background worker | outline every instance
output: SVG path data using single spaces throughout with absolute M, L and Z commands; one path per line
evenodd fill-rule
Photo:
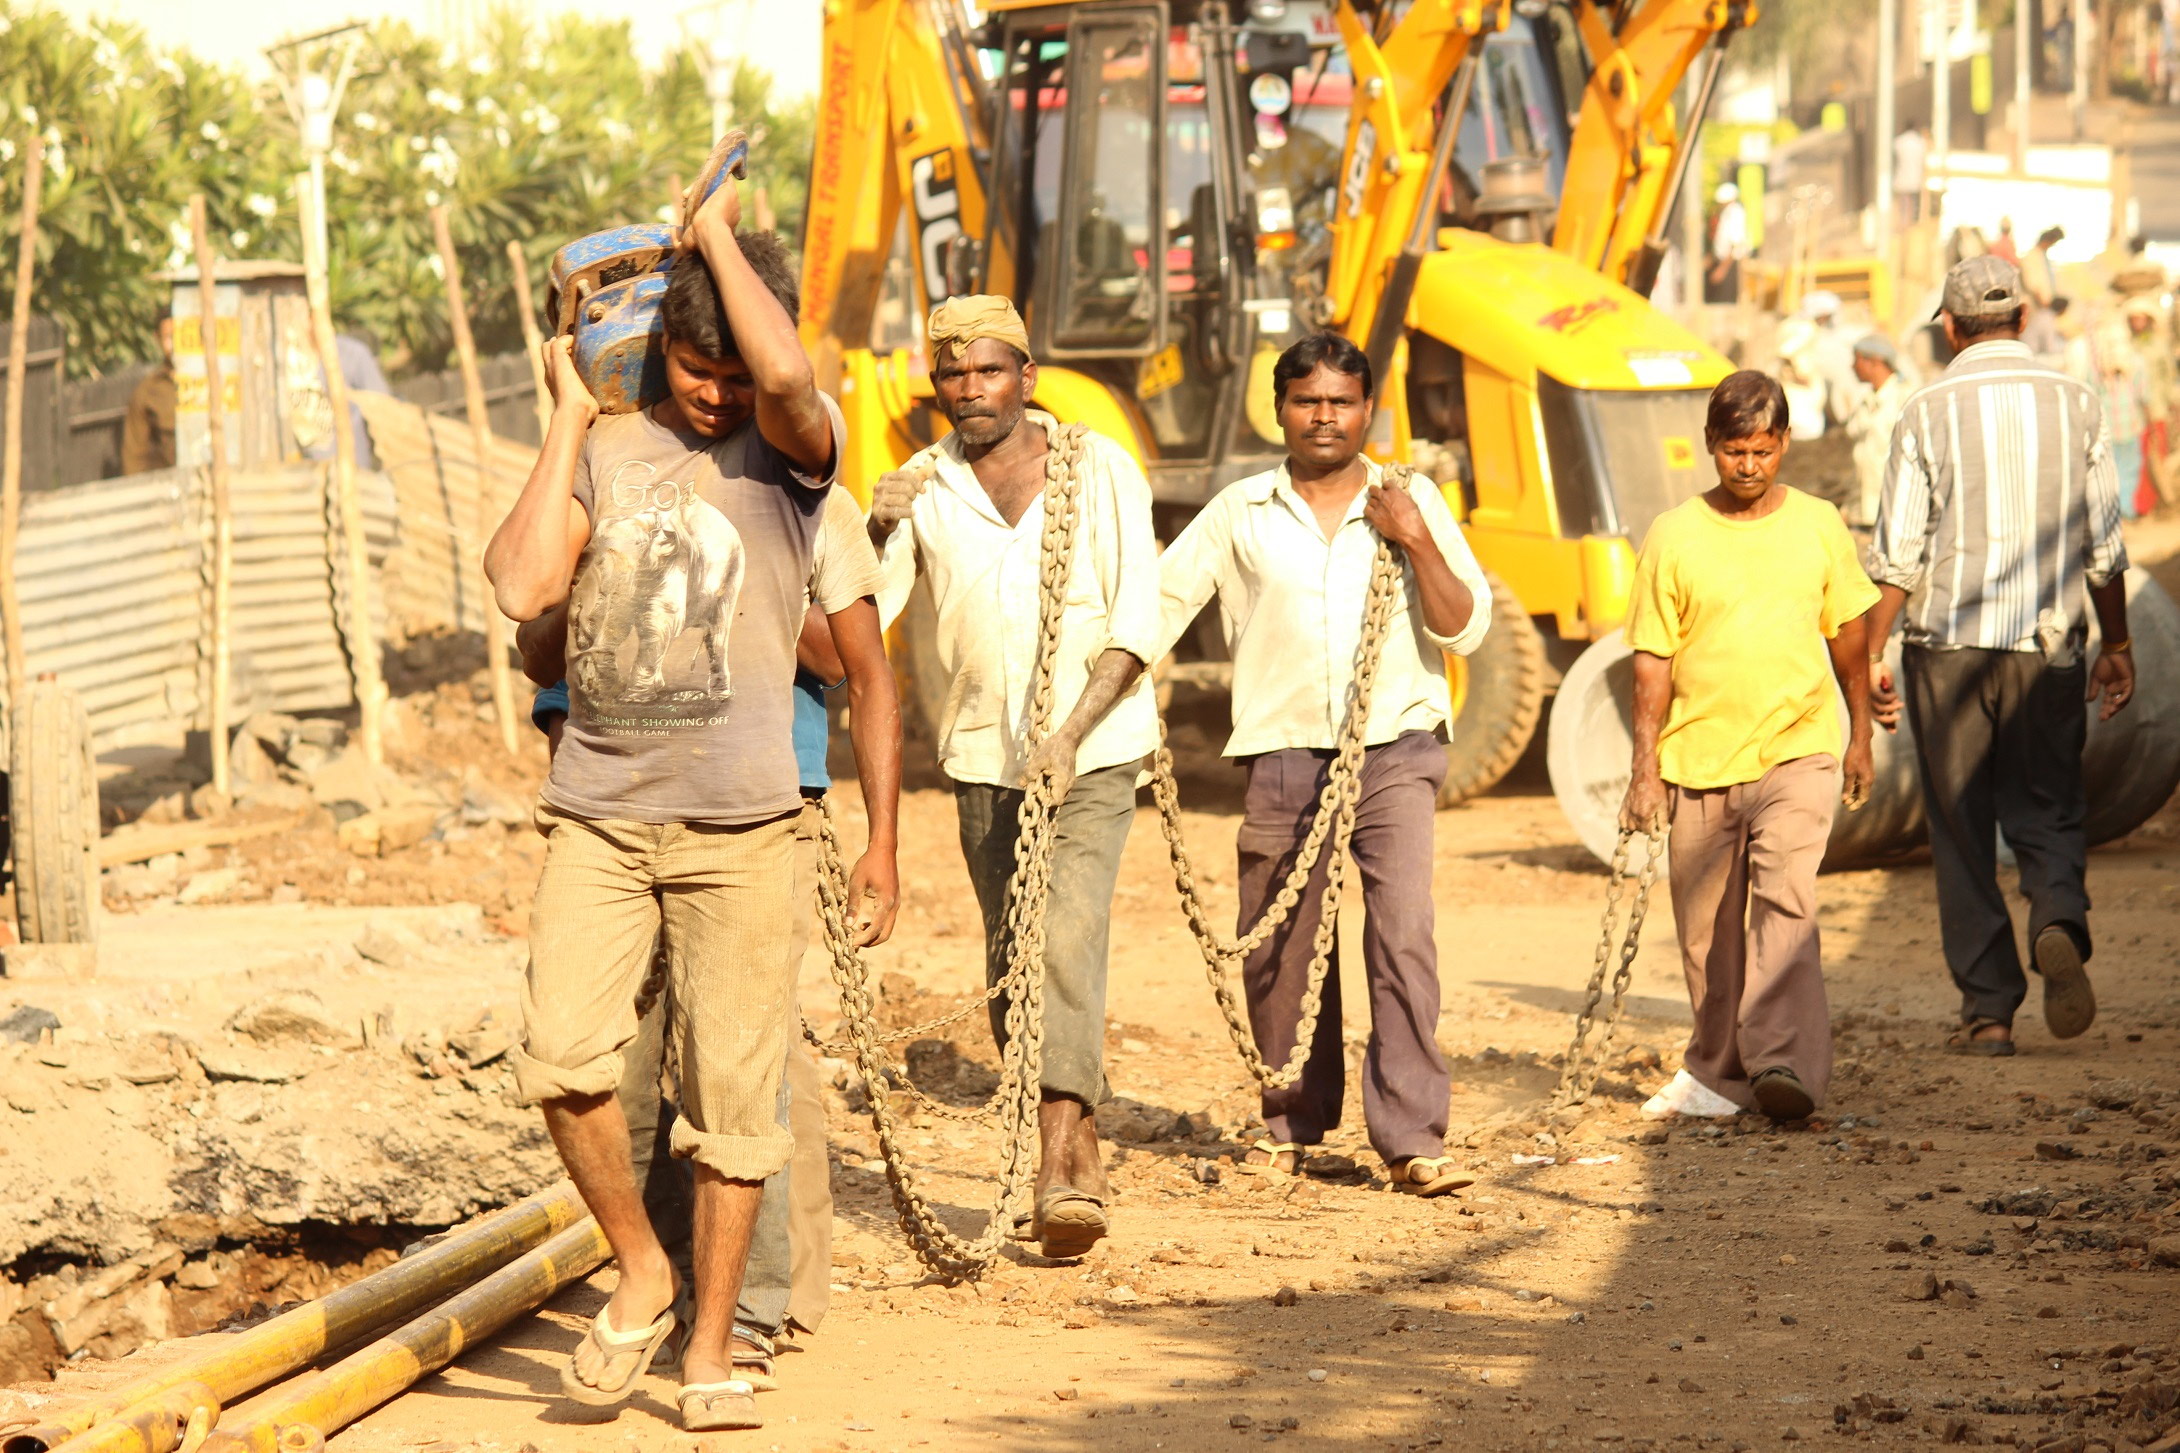
M 1852 454 L 1857 487 L 1850 523 L 1865 527 L 1874 526 L 1894 426 L 1910 391 L 1898 367 L 1897 351 L 1889 338 L 1873 332 L 1853 345 L 1853 373 L 1861 385 L 1844 425 L 1854 448 Z
M 1731 1115 L 1752 1105 L 1778 1121 L 1803 1119 L 1824 1102 L 1832 1064 L 1832 1036 L 1821 968 L 1815 882 L 1838 802 L 1860 807 L 1872 778 L 1864 614 L 1877 598 L 1836 507 L 1777 481 L 1788 447 L 1788 400 L 1776 379 L 1741 370 L 1713 390 L 1704 429 L 1719 483 L 1657 518 L 1639 555 L 1625 639 L 1636 654 L 1632 774 L 1620 817 L 1623 830 L 1649 833 L 1669 825 L 1670 886 L 1694 1020 L 1682 1068 L 1641 1110 L 1648 1117 Z M 1833 680 L 1850 706 L 1850 731 L 1841 743 Z
M 735 1376 L 730 1332 L 764 1180 L 789 1162 L 793 1145 L 774 1117 L 795 1004 L 788 950 L 793 921 L 794 824 L 801 808 L 792 743 L 792 675 L 814 552 L 845 443 L 840 411 L 817 390 L 790 317 L 736 238 L 737 186 L 729 180 L 694 214 L 661 306 L 667 399 L 641 412 L 601 418 L 564 337 L 550 347 L 556 409 L 537 465 L 485 554 L 499 609 L 522 622 L 569 602 L 570 715 L 540 802 L 548 842 L 531 924 L 523 1045 L 514 1055 L 519 1095 L 542 1106 L 557 1149 L 615 1254 L 621 1280 L 562 1370 L 562 1390 L 581 1403 L 624 1401 L 676 1325 L 677 1275 L 645 1210 L 617 1091 L 638 1026 L 637 999 L 659 937 L 667 944 L 680 1110 L 670 1133 L 673 1154 L 695 1162 L 693 1327 L 684 1349 L 677 1402 L 687 1431 L 759 1426 L 751 1382 Z M 863 548 L 831 558 L 813 593 L 846 657 L 875 642 L 876 560 Z M 871 842 L 850 883 L 862 942 L 886 936 L 898 897 L 894 852 L 896 802 L 884 792 L 868 800 Z M 897 781 L 898 739 L 855 726 L 867 781 Z M 882 663 L 871 663 L 880 693 L 891 694 Z
M 1350 340 L 1323 332 L 1288 347 L 1273 367 L 1274 403 L 1289 455 L 1282 466 L 1226 486 L 1183 531 L 1160 560 L 1164 645 L 1178 638 L 1215 594 L 1234 665 L 1231 701 L 1234 729 L 1224 751 L 1249 769 L 1244 819 L 1237 838 L 1241 932 L 1253 927 L 1285 880 L 1327 782 L 1355 671 L 1375 553 L 1381 538 L 1396 547 L 1403 573 L 1373 686 L 1351 851 L 1363 882 L 1364 958 L 1373 1014 L 1362 1080 L 1367 1134 L 1397 1188 L 1440 1196 L 1474 1181 L 1445 1154 L 1450 1072 L 1435 1039 L 1440 997 L 1431 878 L 1436 800 L 1446 772 L 1444 736 L 1452 715 L 1443 655 L 1472 653 L 1490 622 L 1490 588 L 1436 487 L 1420 475 L 1388 487 L 1383 469 L 1362 454 L 1375 404 L 1369 359 Z M 1243 1164 L 1289 1175 L 1342 1119 L 1345 1072 L 1337 943 L 1307 1061 L 1297 1084 L 1261 1093 L 1265 1132 Z M 1256 1046 L 1268 1064 L 1284 1065 L 1294 1048 L 1331 855 L 1328 847 L 1287 923 L 1244 963 L 1244 984 Z
M 735 1371 L 760 1392 L 775 1386 L 777 1353 L 783 1336 L 815 1333 L 830 1307 L 832 1204 L 822 1077 L 814 1054 L 799 1036 L 791 1035 L 776 1118 L 795 1140 L 791 1164 L 766 1179 L 732 1331 Z M 805 803 L 796 826 L 794 917 L 787 958 L 798 976 L 808 947 L 817 869 L 817 802 L 829 789 L 827 692 L 846 685 L 852 702 L 851 721 L 887 737 L 898 732 L 897 715 L 887 720 L 888 694 L 870 679 L 872 669 L 885 669 L 882 640 L 871 640 L 844 662 L 825 613 L 808 604 L 797 646 L 793 726 L 796 764 Z M 626 1068 L 617 1095 L 630 1128 L 633 1171 L 659 1238 L 684 1274 L 688 1271 L 694 1187 L 686 1164 L 670 1156 L 670 1130 L 676 1110 L 663 1085 L 672 1013 L 662 944 L 642 991 L 639 1034 L 623 1051 Z M 556 750 L 568 710 L 565 670 L 565 609 L 558 609 L 518 630 L 525 672 L 542 686 L 532 706 L 532 720 Z M 828 499 L 826 523 L 813 550 L 813 586 L 831 549 L 867 550 L 862 512 L 848 491 L 836 485 Z M 868 782 L 866 795 L 881 797 L 891 788 Z M 792 315 L 792 294 L 781 299 Z
M 1947 274 L 1942 297 L 1943 330 L 1958 355 L 1942 375 L 1910 397 L 1895 434 L 1869 567 L 1883 597 L 1870 615 L 1870 650 L 1878 654 L 1904 609 L 1905 704 L 1914 733 L 1936 878 L 1944 956 L 1961 995 L 1960 1026 L 1947 1043 L 1957 1053 L 2013 1055 L 2013 1020 L 2028 987 L 1995 860 L 1999 830 L 2013 848 L 2029 907 L 2031 959 L 2044 980 L 2044 1021 L 2058 1039 L 2080 1035 L 2094 1020 L 2081 756 L 2087 731 L 2083 702 L 2101 697 L 2104 720 L 2127 705 L 2135 687 L 2126 611 L 2119 489 L 2105 416 L 2088 385 L 2037 364 L 2019 338 L 2024 300 L 2019 272 L 1993 257 L 1957 263 Z M 1902 705 L 1889 671 L 1872 674 L 1876 719 L 1892 730 Z M 2085 596 L 2097 615 L 2103 642 L 2094 666 L 2085 668 Z
M 889 472 L 874 489 L 869 530 L 884 550 L 886 619 L 898 612 L 919 573 L 929 581 L 937 618 L 934 645 L 949 687 L 938 743 L 940 766 L 954 782 L 961 846 L 985 921 L 989 983 L 1005 976 L 1011 941 L 1005 922 L 1024 788 L 1043 777 L 1059 802 L 1046 915 L 1040 1166 L 1029 1232 L 1048 1257 L 1077 1257 L 1108 1233 L 1110 1192 L 1091 1112 L 1110 1097 L 1103 1060 L 1109 920 L 1120 858 L 1134 814 L 1136 778 L 1159 736 L 1148 666 L 1157 629 L 1157 559 L 1147 480 L 1123 446 L 1086 431 L 1075 473 L 1081 492 L 1059 631 L 1050 734 L 1033 748 L 1026 739 L 1038 654 L 1047 462 L 1059 424 L 1028 405 L 1038 381 L 1023 322 L 1006 298 L 965 295 L 934 308 L 927 325 L 936 399 L 954 431 L 930 451 L 933 469 Z M 1007 995 L 989 1009 L 995 1038 L 1004 1049 Z
M 170 314 L 159 317 L 156 330 L 162 361 L 134 387 L 124 413 L 120 472 L 125 476 L 173 468 L 177 459 L 176 430 L 177 388 L 174 366 L 175 320 Z

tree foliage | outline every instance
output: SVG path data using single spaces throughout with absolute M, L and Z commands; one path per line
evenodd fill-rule
M 505 244 L 520 241 L 540 292 L 551 253 L 570 238 L 611 225 L 666 216 L 672 177 L 693 175 L 709 148 L 711 112 L 700 71 L 685 53 L 651 69 L 637 61 L 627 25 L 563 16 L 541 26 L 503 11 L 471 52 L 458 53 L 396 21 L 369 30 L 338 118 L 327 174 L 331 298 L 340 324 L 370 334 L 393 369 L 445 367 L 452 341 L 429 210 L 447 203 L 478 346 L 489 353 L 520 346 L 520 325 Z M 160 53 L 126 23 L 74 24 L 55 12 L 0 3 L 0 242 L 9 265 L 0 281 L 0 307 L 10 289 L 21 184 L 20 145 L 35 128 L 49 141 L 34 307 L 63 323 L 74 374 L 96 373 L 154 354 L 154 324 L 168 293 L 157 272 L 188 260 L 187 203 L 193 191 L 206 192 L 217 248 L 228 257 L 300 258 L 294 179 L 304 162 L 296 127 L 277 91 L 179 52 Z M 775 106 L 767 73 L 745 63 L 734 80 L 732 116 L 755 137 L 750 180 L 764 186 L 788 237 L 799 238 L 814 113 L 810 102 Z

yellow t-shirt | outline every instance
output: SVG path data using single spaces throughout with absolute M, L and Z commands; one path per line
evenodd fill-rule
M 1662 777 L 1681 787 L 1704 790 L 1758 780 L 1774 765 L 1808 755 L 1842 753 L 1836 690 L 1826 642 L 1879 599 L 1836 506 L 1789 487 L 1779 508 L 1756 520 L 1726 519 L 1698 496 L 1664 513 L 1652 524 L 1638 559 L 1625 635 L 1631 648 L 1672 659 L 1672 693 L 1659 748 Z

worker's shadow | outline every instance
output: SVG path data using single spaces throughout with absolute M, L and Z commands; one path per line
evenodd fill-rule
M 1587 998 L 1586 990 L 1503 981 L 1479 981 L 1478 987 L 1496 990 L 1515 1002 L 1557 1014 L 1575 1014 L 1581 1010 Z M 1689 1024 L 1692 1018 L 1688 1004 L 1683 1000 L 1630 993 L 1624 1001 L 1624 1013 L 1628 1018 L 1668 1024 Z M 1610 985 L 1608 978 L 1599 1007 L 1600 1014 L 1609 1005 Z

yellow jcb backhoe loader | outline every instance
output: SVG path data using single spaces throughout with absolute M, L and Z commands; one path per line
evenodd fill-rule
M 1708 51 L 1694 114 L 1709 100 L 1728 38 L 1754 16 L 1748 0 L 1382 0 L 1249 0 L 1238 13 L 1223 0 L 987 0 L 975 21 L 957 0 L 826 0 L 822 91 L 804 247 L 803 338 L 850 422 L 846 478 L 860 490 L 940 433 L 917 322 L 934 302 L 962 292 L 1001 292 L 1023 308 L 1040 365 L 1039 406 L 1122 441 L 1145 465 L 1165 539 L 1220 488 L 1281 458 L 1267 380 L 1276 352 L 1314 327 L 1335 327 L 1368 349 L 1382 402 L 1373 453 L 1412 462 L 1439 481 L 1499 597 L 1490 638 L 1452 673 L 1457 708 L 1444 801 L 1457 802 L 1496 783 L 1527 747 L 1558 669 L 1622 619 L 1639 536 L 1658 512 L 1704 487 L 1703 399 L 1731 365 L 1646 301 L 1696 126 L 1675 115 L 1673 90 Z M 905 618 L 910 715 L 928 719 L 943 696 L 920 617 Z M 1183 644 L 1176 675 L 1218 683 L 1225 653 L 1208 616 Z

